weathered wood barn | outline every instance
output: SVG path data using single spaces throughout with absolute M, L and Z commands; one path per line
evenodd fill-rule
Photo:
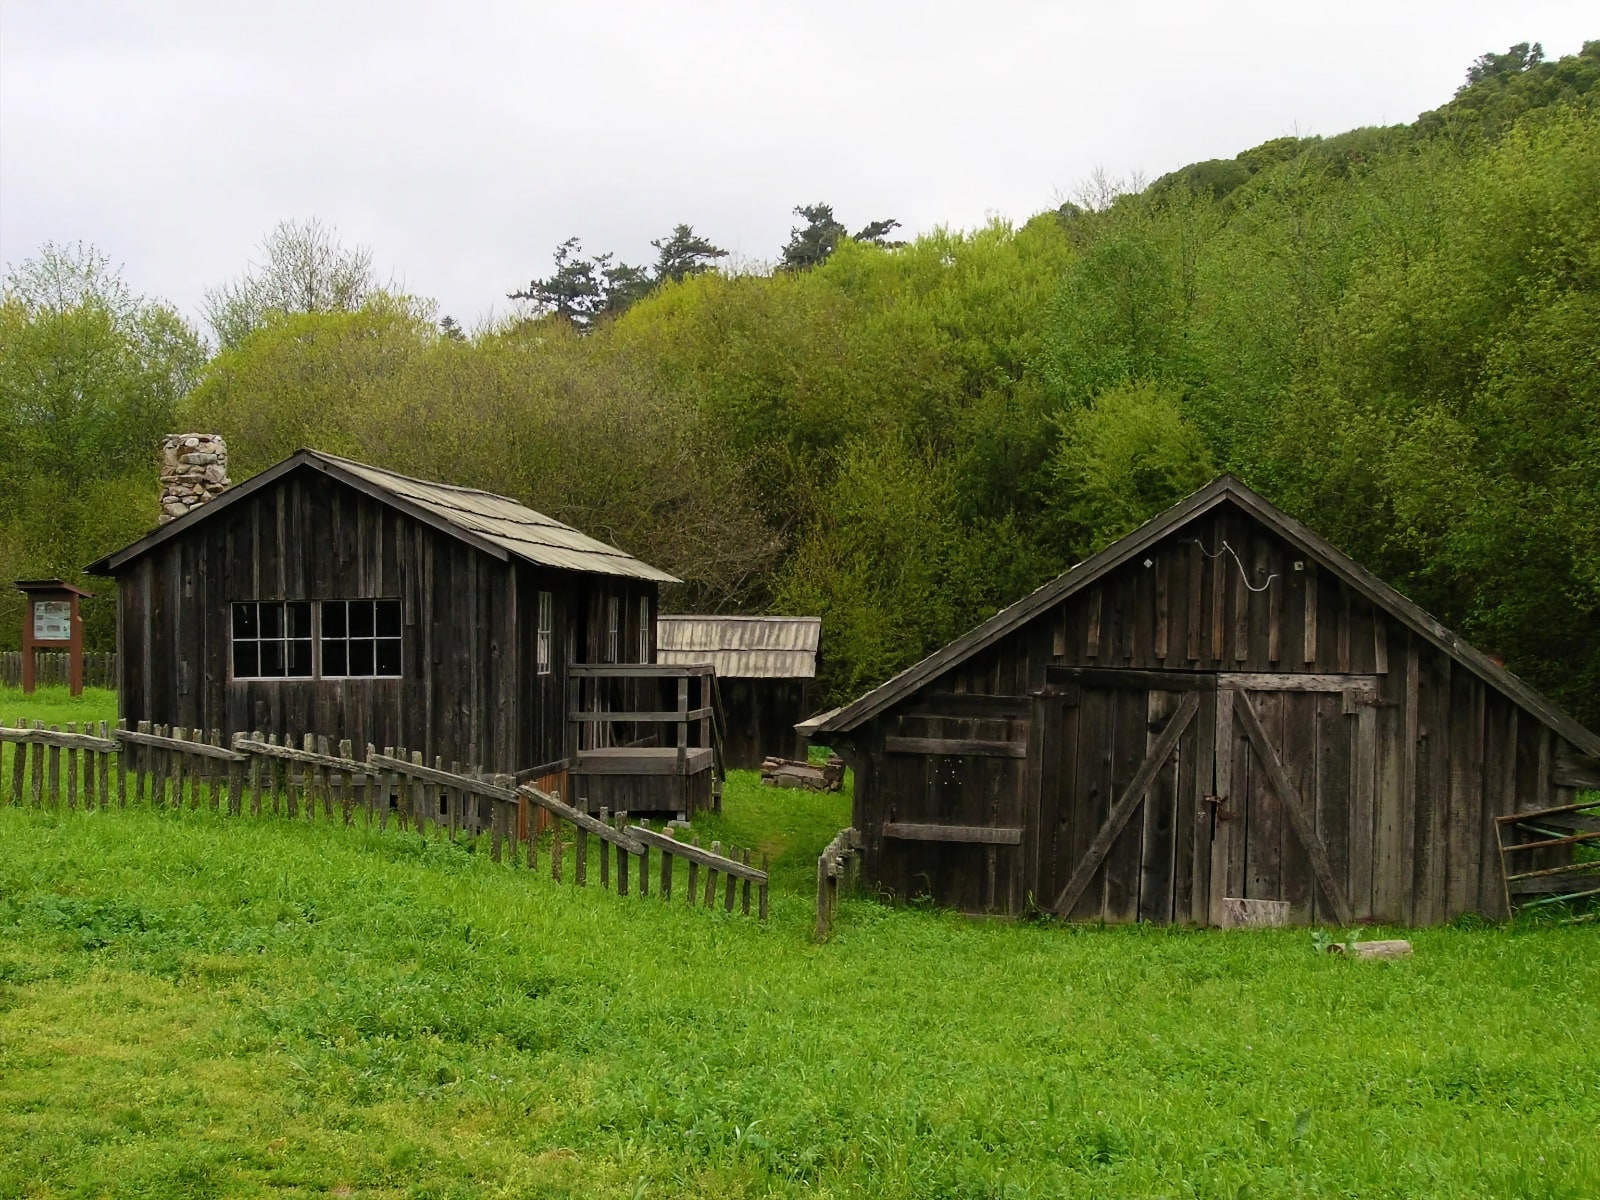
M 1073 919 L 1219 923 L 1226 898 L 1286 902 L 1292 921 L 1436 923 L 1469 911 L 1500 915 L 1508 905 L 1495 816 L 1571 803 L 1575 786 L 1600 784 L 1600 739 L 1359 565 L 1231 477 L 1223 477 L 855 702 L 805 723 L 801 731 L 839 751 L 856 772 L 854 825 L 864 838 L 863 874 L 899 898 L 923 895 L 966 911 L 1020 913 L 1030 906 Z
M 119 701 L 123 718 L 196 729 L 325 735 L 363 745 L 400 746 L 499 773 L 570 771 L 620 776 L 701 774 L 710 769 L 711 750 L 621 746 L 611 727 L 623 719 L 605 683 L 658 684 L 652 667 L 659 586 L 675 577 L 506 498 L 473 489 L 426 482 L 312 450 L 303 450 L 88 567 L 118 581 Z
M 810 689 L 815 675 L 821 621 L 814 617 L 663 615 L 657 620 L 658 662 L 665 664 L 706 663 L 714 668 L 725 720 L 722 752 L 728 767 L 754 769 L 768 756 L 804 757 L 804 741 L 795 726 L 811 714 Z

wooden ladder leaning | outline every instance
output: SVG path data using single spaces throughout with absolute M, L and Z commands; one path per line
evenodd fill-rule
M 1574 856 L 1563 864 L 1539 866 L 1539 860 L 1526 857 L 1543 851 L 1546 859 L 1562 856 L 1563 849 L 1569 855 L 1582 845 L 1600 845 L 1600 799 L 1496 817 L 1497 831 L 1508 914 L 1515 915 L 1520 910 L 1600 898 L 1600 859 L 1581 861 Z M 1590 911 L 1570 917 L 1573 922 L 1600 919 L 1600 907 L 1591 906 Z

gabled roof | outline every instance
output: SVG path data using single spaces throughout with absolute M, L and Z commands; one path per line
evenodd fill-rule
M 1456 635 L 1426 611 L 1230 475 L 1224 474 L 1161 514 L 858 699 L 804 724 L 807 736 L 852 730 L 889 708 L 947 670 L 992 645 L 1039 614 L 1145 552 L 1170 533 L 1224 503 L 1235 504 L 1367 598 L 1585 752 L 1600 755 L 1600 736 L 1579 724 L 1533 688 Z
M 314 450 L 302 449 L 269 469 L 221 493 L 216 499 L 158 528 L 129 545 L 90 564 L 85 571 L 94 574 L 114 574 L 161 543 L 217 515 L 228 506 L 272 484 L 297 469 L 319 471 L 505 562 L 513 557 L 536 565 L 587 573 L 637 578 L 665 582 L 679 582 L 674 576 L 506 497 L 475 489 L 425 481 Z
M 720 677 L 761 678 L 814 678 L 821 621 L 818 617 L 662 615 L 657 620 L 657 660 L 669 664 L 710 663 Z

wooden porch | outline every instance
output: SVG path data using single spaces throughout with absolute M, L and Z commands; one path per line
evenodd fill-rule
M 592 813 L 604 808 L 614 812 L 671 814 L 685 818 L 705 809 L 719 810 L 725 769 L 720 749 L 715 672 L 706 664 L 571 664 L 568 668 L 568 700 L 569 744 L 575 748 L 570 763 L 574 807 Z

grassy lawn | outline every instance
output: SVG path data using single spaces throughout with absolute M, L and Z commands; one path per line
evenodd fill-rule
M 1455 928 L 1415 931 L 1412 960 L 1356 962 L 1313 954 L 1307 932 L 1218 933 L 975 923 L 947 914 L 847 900 L 829 945 L 809 942 L 814 854 L 848 818 L 848 799 L 765 789 L 736 774 L 721 817 L 700 832 L 775 854 L 772 922 L 561 885 L 416 836 L 196 812 L 0 812 L 0 1196 L 596 1196 L 600 1197 L 1417 1196 L 1592 1197 L 1600 1192 L 1600 928 Z M 0 698 L 0 712 L 53 715 Z

